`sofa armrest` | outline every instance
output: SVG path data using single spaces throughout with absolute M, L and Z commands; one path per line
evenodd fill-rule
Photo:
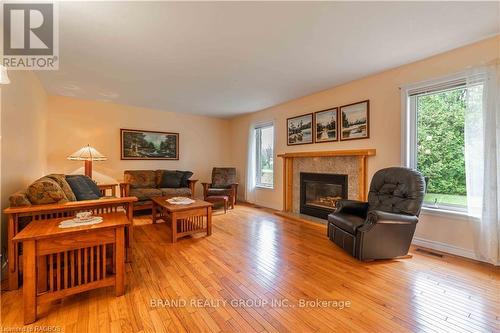
M 376 224 L 374 223 L 383 224 L 415 224 L 418 222 L 418 218 L 416 216 L 403 214 L 399 214 L 381 211 L 379 210 L 373 210 L 368 212 L 367 219 L 367 223 Z
M 195 184 L 199 181 L 196 179 L 188 179 L 188 187 L 190 188 L 192 195 L 190 196 L 194 197 L 195 193 Z
M 130 183 L 122 182 L 119 184 L 120 188 L 120 196 L 123 197 L 128 197 L 130 192 Z
M 344 200 L 339 200 L 336 205 L 336 208 L 335 213 L 345 213 L 355 215 L 364 218 L 366 218 L 368 210 L 368 204 L 369 203 L 360 201 L 352 200 L 348 200 L 342 199 Z

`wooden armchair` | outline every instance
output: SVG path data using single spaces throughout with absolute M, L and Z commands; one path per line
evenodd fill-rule
M 19 268 L 20 244 L 14 243 L 13 238 L 20 231 L 22 227 L 34 220 L 44 220 L 56 218 L 74 217 L 76 213 L 83 211 L 91 211 L 95 214 L 101 214 L 122 211 L 126 214 L 131 224 L 125 229 L 126 247 L 126 260 L 131 262 L 131 252 L 133 237 L 133 210 L 132 205 L 138 199 L 134 197 L 123 197 L 121 198 L 115 198 L 67 202 L 62 204 L 52 204 L 23 206 L 6 208 L 4 211 L 8 218 L 8 267 L 9 289 L 12 290 L 18 289 L 19 285 Z
M 202 183 L 203 187 L 204 199 L 210 196 L 216 196 L 225 195 L 229 197 L 229 201 L 232 207 L 236 204 L 237 198 L 238 183 L 236 181 L 236 168 L 219 168 L 217 167 L 212 170 L 212 183 Z

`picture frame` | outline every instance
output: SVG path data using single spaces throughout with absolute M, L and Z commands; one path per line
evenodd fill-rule
M 319 111 L 314 113 L 314 142 L 317 143 L 334 142 L 339 140 L 339 128 L 338 124 L 339 114 L 337 106 L 332 108 Z
M 144 130 L 124 129 L 120 129 L 120 138 L 121 160 L 179 160 L 179 133 Z
M 289 146 L 307 144 L 312 144 L 313 142 L 314 131 L 313 124 L 313 113 L 309 113 L 298 116 L 287 118 L 287 145 Z
M 339 114 L 340 118 L 339 122 L 340 126 L 340 140 L 344 141 L 360 139 L 366 139 L 370 137 L 370 104 L 368 99 L 363 101 L 341 106 L 339 109 Z

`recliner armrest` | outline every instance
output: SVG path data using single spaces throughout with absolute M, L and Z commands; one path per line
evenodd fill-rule
M 372 210 L 368 212 L 367 219 L 367 223 L 374 224 L 376 223 L 381 224 L 416 224 L 418 221 L 418 217 L 411 215 L 391 213 L 378 210 Z
M 360 217 L 365 218 L 368 211 L 368 204 L 369 203 L 360 201 L 352 200 L 339 200 L 336 205 L 336 208 L 335 213 L 345 213 L 355 215 Z

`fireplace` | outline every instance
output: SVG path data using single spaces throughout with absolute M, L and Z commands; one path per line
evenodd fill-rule
M 334 211 L 338 200 L 348 198 L 348 176 L 340 174 L 314 173 L 308 173 L 300 172 L 300 213 L 325 219 L 327 219 L 327 215 Z

